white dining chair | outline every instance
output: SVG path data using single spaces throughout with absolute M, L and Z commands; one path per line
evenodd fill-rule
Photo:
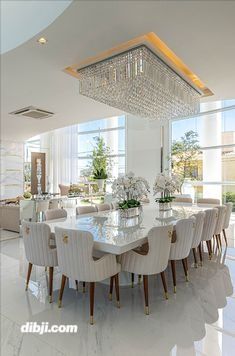
M 221 235 L 223 228 L 225 218 L 227 207 L 224 205 L 220 206 L 215 207 L 218 209 L 218 215 L 215 227 L 214 235 L 216 239 L 218 249 L 222 249 Z
M 97 207 L 95 206 L 90 205 L 88 206 L 80 206 L 76 207 L 76 214 L 79 215 L 87 214 L 97 212 Z
M 192 243 L 192 248 L 194 259 L 196 269 L 198 265 L 197 258 L 197 250 L 199 245 L 200 245 L 202 237 L 202 234 L 204 222 L 205 216 L 205 212 L 200 212 L 196 214 L 192 216 L 194 216 L 196 220 L 195 222 L 195 226 L 193 238 Z
M 57 219 L 66 218 L 67 216 L 67 211 L 64 209 L 50 209 L 46 211 L 45 212 L 45 220 L 53 220 Z
M 212 204 L 219 205 L 220 204 L 220 200 L 219 199 L 207 198 L 200 198 L 196 200 L 198 201 L 197 202 L 198 206 L 200 204 L 204 204 L 204 205 L 208 204 Z
M 144 288 L 145 302 L 145 313 L 149 314 L 148 286 L 148 275 L 152 275 L 160 273 L 165 293 L 166 300 L 168 299 L 167 290 L 167 286 L 164 272 L 167 267 L 171 245 L 172 231 L 173 227 L 170 224 L 169 226 L 159 227 L 153 227 L 148 233 L 148 246 L 149 244 L 148 252 L 139 250 L 132 250 L 127 252 L 122 255 L 121 259 L 122 271 L 130 272 L 134 274 L 143 275 Z
M 98 211 L 98 212 L 103 211 L 108 211 L 112 209 L 112 205 L 108 203 L 104 203 L 100 204 L 97 204 L 96 207 Z
M 210 260 L 212 257 L 212 246 L 211 241 L 214 234 L 218 216 L 218 209 L 216 208 L 211 208 L 213 209 L 208 209 L 205 211 L 205 215 L 203 228 L 202 235 L 202 241 L 199 245 L 198 247 L 201 265 L 202 265 L 203 260 L 202 253 L 202 243 L 205 241 L 207 245 L 208 252 L 209 258 Z
M 23 239 L 26 257 L 29 263 L 28 266 L 28 270 L 26 282 L 26 289 L 27 291 L 33 264 L 34 265 L 46 267 L 49 267 L 49 302 L 52 303 L 53 283 L 53 275 L 54 267 L 58 266 L 57 253 L 57 249 L 50 246 L 50 241 L 51 231 L 49 226 L 44 223 L 27 222 L 23 221 L 22 224 L 22 229 Z
M 183 219 L 178 221 L 175 226 L 176 241 L 171 246 L 169 260 L 171 261 L 172 275 L 173 279 L 174 293 L 176 293 L 176 271 L 175 264 L 176 260 L 182 260 L 186 281 L 188 281 L 188 267 L 187 258 L 189 255 L 192 244 L 193 239 L 196 220 L 195 217 L 191 217 L 188 219 Z
M 94 308 L 94 297 L 95 283 L 111 277 L 111 280 L 115 280 L 117 303 L 118 307 L 120 306 L 119 291 L 119 281 L 118 274 L 121 269 L 121 265 L 116 260 L 116 256 L 112 254 L 106 254 L 101 258 L 95 261 L 92 254 L 93 252 L 93 236 L 90 232 L 75 230 L 67 230 L 59 227 L 55 227 L 55 232 L 57 249 L 58 259 L 58 264 L 62 274 L 62 278 L 58 304 L 61 308 L 63 294 L 65 283 L 67 278 L 72 278 L 79 281 L 89 282 L 90 286 L 90 324 L 93 324 Z
M 226 208 L 226 212 L 224 220 L 222 229 L 224 238 L 226 244 L 227 246 L 227 239 L 225 230 L 229 227 L 230 220 L 233 207 L 233 203 L 231 202 L 229 202 L 224 204 L 225 205 L 227 209 Z

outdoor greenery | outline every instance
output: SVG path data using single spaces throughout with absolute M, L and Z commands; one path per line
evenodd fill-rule
M 224 203 L 231 202 L 233 203 L 233 211 L 235 211 L 235 193 L 231 192 L 227 192 L 223 193 L 223 201 Z
M 105 172 L 103 168 L 102 167 L 99 171 L 98 168 L 94 173 L 93 177 L 95 178 L 93 179 L 107 179 L 108 177 L 107 173 Z
M 173 201 L 175 197 L 173 196 L 169 196 L 165 197 L 157 198 L 154 200 L 159 203 L 169 203 Z
M 191 130 L 187 132 L 182 136 L 180 140 L 174 140 L 172 144 L 170 161 L 171 159 L 172 172 L 178 176 L 183 184 L 185 179 L 189 179 L 193 180 L 198 179 L 198 173 L 196 169 L 197 165 L 198 156 L 200 152 L 200 149 L 198 137 L 198 133 Z

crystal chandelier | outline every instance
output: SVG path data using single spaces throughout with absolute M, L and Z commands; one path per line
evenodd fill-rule
M 83 95 L 91 98 L 97 101 L 141 117 L 146 117 L 152 119 L 168 119 L 192 115 L 199 112 L 199 108 L 201 93 L 192 86 L 149 49 L 144 45 L 137 47 L 77 70 L 79 75 L 80 83 L 79 92 Z

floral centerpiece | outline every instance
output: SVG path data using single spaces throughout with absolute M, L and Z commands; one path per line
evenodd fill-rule
M 155 201 L 159 203 L 159 210 L 170 210 L 171 208 L 171 202 L 172 202 L 174 198 L 173 193 L 174 195 L 175 191 L 179 190 L 180 184 L 180 182 L 176 175 L 169 176 L 164 173 L 161 173 L 157 175 L 153 188 L 153 191 L 154 195 L 160 194 L 160 197 L 156 198 Z
M 148 182 L 144 178 L 140 177 L 135 177 L 134 172 L 129 172 L 128 174 L 122 177 L 115 179 L 112 185 L 113 196 L 117 198 L 119 202 L 118 206 L 122 217 L 130 217 L 139 215 L 139 209 L 141 205 L 140 200 L 149 193 L 150 189 Z

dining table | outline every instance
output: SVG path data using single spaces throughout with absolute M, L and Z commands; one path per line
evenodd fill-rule
M 68 216 L 67 218 L 45 221 L 50 227 L 52 234 L 54 234 L 55 228 L 57 226 L 66 229 L 80 230 L 90 232 L 93 236 L 95 250 L 106 253 L 111 253 L 116 255 L 120 255 L 141 245 L 147 242 L 147 238 L 149 230 L 154 227 L 170 225 L 175 225 L 177 221 L 188 218 L 192 215 L 209 208 L 212 206 L 182 205 L 184 204 L 176 205 L 178 204 L 173 205 L 171 210 L 165 211 L 160 211 L 155 204 L 150 204 L 143 205 L 139 216 L 128 218 L 121 217 L 118 210 L 103 211 L 74 216 Z M 171 242 L 175 242 L 174 238 Z

